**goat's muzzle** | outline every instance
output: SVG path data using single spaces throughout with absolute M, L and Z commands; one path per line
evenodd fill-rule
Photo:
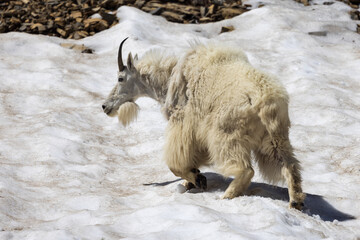
M 104 104 L 103 103 L 102 108 L 105 114 L 110 115 L 112 111 L 112 109 L 106 106 L 108 105 Z

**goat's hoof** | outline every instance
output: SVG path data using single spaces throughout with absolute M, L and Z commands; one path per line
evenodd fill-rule
M 204 190 L 206 190 L 207 186 L 207 181 L 206 177 L 201 174 L 198 174 L 196 177 L 195 181 L 197 182 L 195 183 L 196 187 L 200 188 Z
M 193 183 L 186 181 L 182 184 L 185 186 L 185 187 L 187 191 L 192 189 L 196 187 Z
M 228 196 L 226 194 L 222 196 L 221 199 L 224 200 L 228 200 L 232 199 L 232 198 Z
M 304 203 L 302 202 L 298 202 L 292 201 L 290 204 L 290 208 L 294 208 L 300 211 L 301 211 L 304 206 Z
M 221 199 L 225 199 L 229 200 L 239 196 L 243 194 L 240 194 L 230 189 L 230 190 L 228 189 L 221 198 Z

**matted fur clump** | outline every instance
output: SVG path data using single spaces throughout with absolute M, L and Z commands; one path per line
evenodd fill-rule
M 137 118 L 139 110 L 139 106 L 134 102 L 126 102 L 120 106 L 117 112 L 118 116 L 118 120 L 125 126 L 126 126 Z

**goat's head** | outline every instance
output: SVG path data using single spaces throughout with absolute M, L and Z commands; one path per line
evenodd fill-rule
M 102 107 L 105 113 L 109 116 L 113 117 L 118 114 L 120 120 L 126 125 L 121 118 L 132 118 L 136 117 L 136 113 L 132 114 L 135 116 L 120 116 L 120 107 L 124 105 L 128 108 L 125 112 L 128 114 L 131 112 L 136 112 L 138 111 L 129 111 L 129 105 L 130 106 L 137 107 L 137 105 L 133 102 L 142 95 L 143 95 L 141 87 L 139 87 L 139 83 L 140 75 L 136 69 L 134 64 L 134 60 L 130 52 L 129 54 L 126 67 L 123 63 L 122 58 L 122 47 L 127 38 L 121 42 L 118 53 L 118 67 L 119 69 L 117 82 L 114 88 L 113 88 L 105 102 L 103 103 Z M 124 104 L 129 102 L 134 104 Z M 124 122 L 129 122 L 128 120 Z M 134 57 L 137 59 L 137 56 Z

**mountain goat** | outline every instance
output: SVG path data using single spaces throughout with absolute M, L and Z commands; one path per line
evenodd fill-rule
M 305 195 L 302 191 L 300 167 L 299 161 L 294 157 L 293 150 L 289 140 L 288 95 L 283 86 L 277 81 L 251 66 L 243 52 L 239 49 L 211 44 L 205 45 L 200 44 L 192 48 L 180 58 L 175 56 L 168 56 L 158 51 L 150 51 L 139 60 L 134 61 L 130 52 L 127 59 L 127 67 L 123 64 L 121 52 L 125 40 L 120 44 L 118 56 L 118 82 L 103 105 L 104 112 L 110 116 L 114 116 L 118 113 L 119 119 L 126 123 L 130 121 L 137 113 L 137 105 L 133 102 L 140 97 L 145 96 L 155 99 L 161 104 L 163 112 L 169 121 L 167 128 L 164 158 L 170 170 L 176 175 L 186 180 L 185 184 L 188 188 L 197 187 L 206 189 L 207 183 L 206 179 L 197 168 L 204 165 L 211 165 L 225 176 L 235 176 L 222 197 L 228 199 L 242 195 L 248 187 L 254 174 L 251 159 L 251 151 L 265 180 L 272 182 L 286 180 L 288 185 L 290 204 L 290 208 L 302 209 Z

